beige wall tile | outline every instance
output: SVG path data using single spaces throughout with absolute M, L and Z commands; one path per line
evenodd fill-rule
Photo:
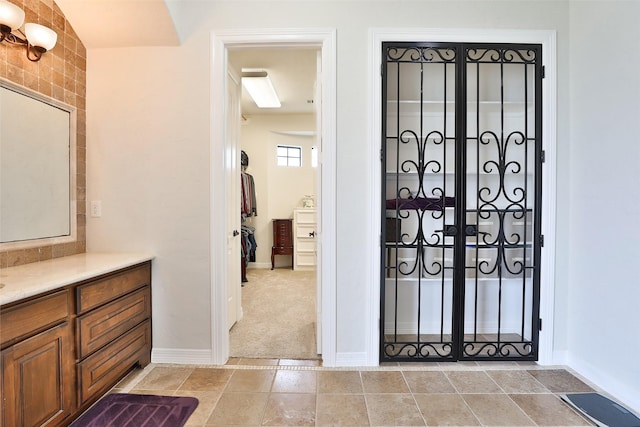
M 36 22 L 50 27 L 58 33 L 58 41 L 54 49 L 44 54 L 40 61 L 32 62 L 27 59 L 24 48 L 0 42 L 0 76 L 20 85 L 25 86 L 42 94 L 67 103 L 78 109 L 78 116 L 86 117 L 86 49 L 79 39 L 59 8 L 53 0 L 10 0 L 25 11 L 27 21 Z M 86 248 L 86 238 L 84 233 L 78 233 L 77 243 L 50 246 L 39 252 L 38 256 L 26 256 L 23 250 L 1 251 L 0 256 L 7 262 L 7 266 L 15 266 L 38 261 L 85 252 Z M 84 182 L 86 162 L 77 165 L 77 182 Z M 86 119 L 77 121 L 77 135 L 86 135 Z M 78 203 L 86 204 L 85 191 L 77 193 Z M 86 145 L 85 139 L 77 137 L 78 148 L 84 150 Z M 85 217 L 84 210 L 77 215 Z M 84 224 L 84 219 L 79 219 L 79 224 Z M 67 55 L 68 50 L 73 54 Z

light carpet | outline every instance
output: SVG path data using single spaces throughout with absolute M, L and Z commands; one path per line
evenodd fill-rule
M 243 358 L 318 359 L 316 349 L 316 271 L 295 271 L 283 268 L 274 270 L 264 269 L 247 269 L 247 281 L 242 289 L 243 319 L 236 323 L 230 331 L 230 356 Z

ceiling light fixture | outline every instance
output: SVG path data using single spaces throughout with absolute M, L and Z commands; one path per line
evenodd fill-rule
M 242 69 L 242 84 L 259 108 L 281 108 L 281 103 L 267 72 L 263 70 L 254 70 Z
M 20 30 L 23 25 L 25 17 L 25 12 L 18 6 L 5 0 L 0 0 L 0 42 L 5 41 L 11 44 L 25 46 L 27 58 L 33 62 L 39 61 L 43 53 L 54 48 L 57 41 L 57 33 L 49 28 L 40 24 L 28 23 L 24 23 L 24 31 Z M 17 30 L 22 36 L 16 35 Z

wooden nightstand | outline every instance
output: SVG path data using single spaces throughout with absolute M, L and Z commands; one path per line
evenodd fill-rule
M 271 269 L 274 270 L 274 259 L 275 255 L 291 255 L 292 268 L 293 270 L 293 253 L 294 255 L 293 247 L 292 224 L 292 219 L 273 219 L 273 243 L 271 255 Z

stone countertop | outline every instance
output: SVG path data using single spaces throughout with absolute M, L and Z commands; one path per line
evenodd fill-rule
M 154 259 L 152 255 L 140 253 L 85 253 L 76 255 L 27 264 L 15 267 L 0 269 L 0 305 L 6 304 L 53 290 L 75 283 L 150 260 Z

